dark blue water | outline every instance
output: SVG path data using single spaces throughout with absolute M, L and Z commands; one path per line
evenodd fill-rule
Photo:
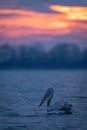
M 87 71 L 43 71 L 14 71 L 2 71 L 1 69 L 0 74 L 0 130 L 51 130 L 87 130 Z M 39 109 L 38 110 L 38 105 L 46 91 L 49 87 L 53 87 L 55 92 L 54 95 L 52 102 L 58 101 L 61 102 L 67 101 L 73 104 L 73 112 L 71 115 L 61 114 L 47 114 L 46 111 L 46 104 L 44 105 Z

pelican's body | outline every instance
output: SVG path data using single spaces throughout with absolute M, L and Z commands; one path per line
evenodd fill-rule
M 54 92 L 53 88 L 49 88 L 46 93 L 41 102 L 39 105 L 39 108 L 47 99 L 47 112 L 58 111 L 58 112 L 71 113 L 71 111 L 72 105 L 67 103 L 66 101 L 64 104 L 62 104 L 58 102 L 56 102 L 52 105 L 51 106 L 51 101 L 54 94 Z

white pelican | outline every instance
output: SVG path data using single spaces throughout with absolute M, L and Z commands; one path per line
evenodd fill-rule
M 54 94 L 54 92 L 53 88 L 49 88 L 41 101 L 38 107 L 41 107 L 42 104 L 45 103 L 46 99 L 47 101 L 47 112 L 52 112 L 56 111 L 68 114 L 73 112 L 71 112 L 72 108 L 72 105 L 67 103 L 66 101 L 64 104 L 62 104 L 58 102 L 56 102 L 52 105 L 50 105 L 51 103 L 52 98 Z

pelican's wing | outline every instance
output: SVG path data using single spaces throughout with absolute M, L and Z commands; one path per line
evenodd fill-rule
M 47 108 L 47 111 L 52 111 L 61 109 L 63 106 L 61 103 L 57 101 L 58 102 L 56 102 L 52 105 Z

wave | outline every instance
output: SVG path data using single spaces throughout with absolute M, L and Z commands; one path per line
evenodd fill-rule
M 87 96 L 76 96 L 75 98 L 83 99 L 87 99 Z

